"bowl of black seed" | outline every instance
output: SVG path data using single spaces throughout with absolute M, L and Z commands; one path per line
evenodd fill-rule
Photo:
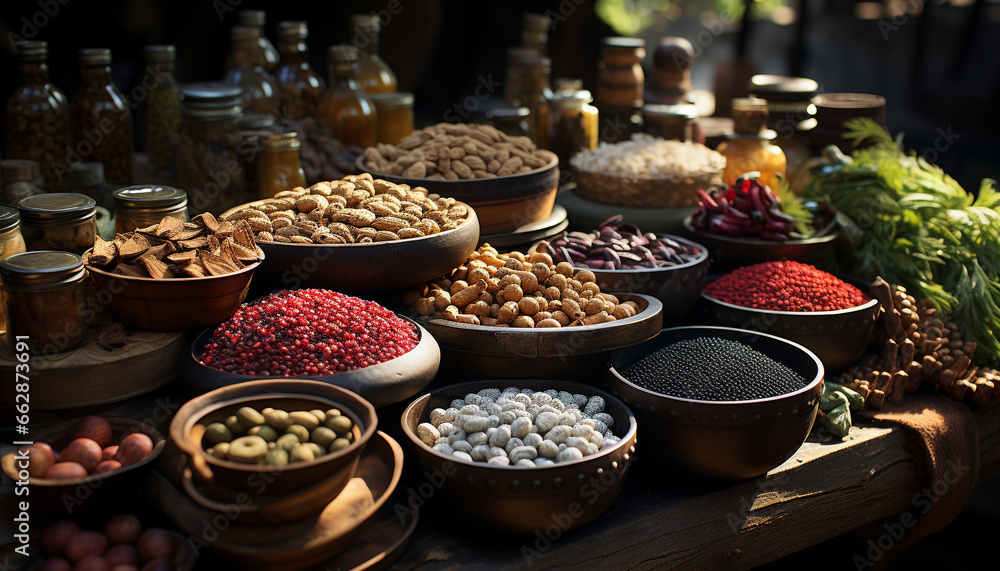
M 607 388 L 633 410 L 647 445 L 665 455 L 667 461 L 698 474 L 721 480 L 737 480 L 763 475 L 788 460 L 803 444 L 815 420 L 823 387 L 824 365 L 817 355 L 801 345 L 773 335 L 733 328 L 708 326 L 666 328 L 649 341 L 612 352 L 606 376 Z

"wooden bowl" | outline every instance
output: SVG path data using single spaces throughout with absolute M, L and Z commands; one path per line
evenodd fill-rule
M 471 208 L 469 218 L 457 228 L 432 235 L 395 241 L 358 244 L 303 244 L 272 242 L 258 242 L 258 246 L 266 255 L 266 262 L 261 269 L 262 276 L 270 283 L 284 288 L 317 287 L 331 289 L 345 293 L 359 293 L 392 290 L 413 286 L 442 276 L 462 264 L 477 247 L 480 233 L 480 222 L 475 210 Z M 255 202 L 229 209 L 222 217 Z
M 745 307 L 724 302 L 703 293 L 701 297 L 703 309 L 711 324 L 764 332 L 795 342 L 811 350 L 819 357 L 828 372 L 837 372 L 855 363 L 865 351 L 872 336 L 880 308 L 878 301 L 873 298 L 866 303 L 856 307 L 842 310 L 802 312 L 774 311 Z M 871 284 L 863 280 L 844 276 L 837 276 L 868 294 L 871 290 Z
M 576 185 L 575 192 L 581 198 L 611 205 L 642 208 L 680 208 L 697 206 L 699 198 L 697 191 L 722 183 L 722 171 L 701 173 L 696 176 L 687 176 L 670 179 L 642 179 L 607 175 L 573 168 L 571 172 Z
M 817 215 L 817 220 L 820 225 L 815 234 L 808 238 L 787 240 L 780 242 L 756 239 L 732 237 L 697 230 L 692 226 L 690 214 L 684 221 L 684 231 L 693 240 L 706 246 L 710 253 L 710 272 L 721 273 L 743 266 L 769 261 L 790 260 L 808 264 L 824 269 L 832 267 L 841 230 L 834 217 L 832 209 L 828 211 L 826 206 L 813 203 L 810 207 Z
M 646 444 L 657 449 L 676 464 L 692 472 L 720 480 L 735 480 L 759 476 L 780 465 L 793 455 L 807 438 L 814 422 L 823 388 L 824 366 L 816 355 L 799 344 L 765 333 L 723 327 L 692 326 L 666 329 L 650 341 L 613 352 L 605 376 L 609 390 L 634 410 Z M 798 391 L 774 397 L 742 401 L 703 401 L 669 396 L 648 390 L 630 382 L 622 373 L 629 365 L 650 354 L 677 341 L 693 339 L 702 336 L 711 336 L 742 342 L 789 367 L 807 379 L 807 385 Z
M 709 266 L 709 252 L 704 246 L 669 234 L 668 238 L 693 248 L 698 252 L 694 259 L 688 262 L 669 267 L 610 270 L 596 269 L 580 265 L 577 269 L 587 269 L 593 272 L 602 291 L 626 292 L 650 295 L 659 300 L 663 307 L 662 316 L 663 326 L 672 326 L 681 322 L 697 307 L 699 298 Z
M 94 474 L 81 478 L 57 479 L 29 478 L 28 483 L 33 513 L 56 517 L 74 516 L 87 512 L 104 510 L 112 506 L 121 506 L 135 497 L 166 444 L 166 440 L 153 426 L 129 418 L 105 417 L 112 429 L 112 442 L 117 443 L 123 437 L 132 433 L 143 433 L 150 437 L 154 444 L 152 452 L 140 461 L 103 474 Z M 49 444 L 57 453 L 71 442 L 70 436 L 76 428 L 79 419 L 61 423 L 31 434 L 32 442 L 43 442 Z M 0 462 L 4 474 L 13 480 L 19 481 L 16 451 L 4 455 Z
M 457 180 L 414 179 L 374 172 L 368 169 L 362 156 L 358 157 L 356 165 L 361 172 L 369 172 L 372 176 L 398 184 L 407 184 L 413 187 L 421 186 L 434 193 L 453 198 L 474 208 L 479 218 L 482 234 L 489 234 L 513 231 L 524 225 L 544 220 L 551 215 L 558 187 L 559 175 L 558 156 L 548 151 L 541 151 L 551 156 L 546 166 L 525 173 L 504 177 Z
M 522 534 L 542 533 L 557 520 L 563 531 L 575 529 L 593 521 L 612 505 L 622 488 L 635 450 L 637 423 L 632 413 L 624 403 L 607 393 L 588 385 L 567 381 L 530 379 L 467 381 L 438 389 L 416 399 L 403 411 L 401 423 L 412 453 L 427 473 L 443 475 L 441 490 L 447 497 L 442 499 L 461 517 L 463 526 L 485 527 L 509 533 Z M 430 411 L 438 407 L 447 408 L 452 400 L 488 388 L 502 389 L 508 386 L 538 390 L 554 389 L 605 398 L 605 411 L 614 418 L 613 433 L 622 439 L 616 445 L 580 460 L 551 466 L 529 468 L 470 463 L 439 453 L 426 446 L 415 433 L 418 424 L 429 421 Z
M 605 362 L 605 352 L 644 341 L 656 335 L 662 327 L 663 304 L 652 296 L 632 293 L 616 295 L 623 301 L 632 300 L 639 304 L 640 312 L 633 317 L 600 324 L 560 328 L 506 328 L 458 323 L 440 319 L 422 321 L 427 330 L 436 338 L 442 349 L 442 369 L 449 378 L 537 378 L 543 375 L 550 378 L 572 378 L 581 374 L 590 375 L 595 372 L 593 366 Z
M 109 307 L 116 318 L 124 324 L 152 331 L 179 331 L 204 327 L 225 321 L 232 316 L 246 297 L 252 276 L 263 260 L 259 260 L 241 269 L 226 275 L 165 279 L 123 276 L 88 266 L 87 270 L 98 291 L 98 300 L 103 292 L 108 292 Z
M 319 381 L 288 379 L 269 379 L 241 383 L 214 390 L 189 401 L 180 408 L 171 422 L 170 435 L 175 444 L 190 457 L 192 470 L 203 480 L 234 491 L 263 495 L 281 495 L 296 491 L 326 479 L 334 480 L 342 490 L 353 476 L 358 460 L 368 441 L 376 433 L 377 419 L 374 406 L 349 390 Z M 355 426 L 355 440 L 347 448 L 324 455 L 311 462 L 298 462 L 280 466 L 264 466 L 244 464 L 216 458 L 206 453 L 201 442 L 205 427 L 212 422 L 222 422 L 244 405 L 258 408 L 272 407 L 290 411 L 337 408 L 352 419 Z
M 437 373 L 441 358 L 441 351 L 434 337 L 418 323 L 404 316 L 399 316 L 414 326 L 418 333 L 418 344 L 410 351 L 391 360 L 360 369 L 319 377 L 307 376 L 293 377 L 297 379 L 320 381 L 350 390 L 372 403 L 377 408 L 397 403 L 409 398 L 426 387 Z M 180 384 L 185 391 L 196 394 L 243 382 L 272 378 L 288 378 L 279 376 L 244 375 L 227 372 L 204 365 L 199 358 L 215 329 L 210 328 L 200 333 L 182 356 L 179 371 Z

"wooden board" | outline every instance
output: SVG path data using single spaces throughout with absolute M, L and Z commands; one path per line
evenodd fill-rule
M 186 342 L 184 332 L 173 333 L 140 331 L 128 333 L 128 343 L 119 349 L 107 350 L 98 345 L 91 329 L 81 345 L 73 350 L 51 356 L 31 356 L 29 360 L 30 407 L 35 411 L 73 409 L 122 401 L 163 387 L 174 379 L 181 354 Z M 17 362 L 14 352 L 3 345 L 0 349 L 0 375 L 12 382 L 0 383 L 1 418 L 10 414 L 9 405 L 14 402 L 14 380 Z

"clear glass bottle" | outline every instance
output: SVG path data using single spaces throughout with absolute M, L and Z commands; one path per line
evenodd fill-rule
M 261 10 L 239 10 L 237 13 L 237 25 L 254 28 L 258 30 L 257 48 L 259 51 L 263 60 L 262 67 L 269 73 L 274 73 L 279 63 L 280 55 L 278 51 L 274 46 L 265 33 L 264 28 L 266 21 L 266 13 Z
M 179 93 L 174 73 L 176 56 L 175 45 L 150 45 L 145 47 L 146 70 L 150 87 L 147 91 L 144 110 L 144 134 L 146 150 L 152 171 L 158 176 L 169 176 L 173 174 L 175 162 L 174 151 L 179 133 L 181 117 Z
M 414 94 L 405 92 L 386 93 L 376 94 L 370 96 L 374 103 L 376 110 L 378 128 L 377 143 L 396 144 L 414 131 Z
M 7 159 L 0 162 L 0 178 L 3 184 L 3 194 L 1 198 L 11 205 L 15 205 L 24 198 L 44 193 L 44 189 L 38 187 L 33 184 L 33 161 L 21 159 Z
M 520 63 L 523 74 L 521 78 L 521 91 L 515 99 L 516 105 L 529 109 L 530 113 L 529 121 L 532 132 L 532 139 L 538 148 L 548 149 L 552 120 L 551 100 L 553 95 L 549 85 L 549 78 L 551 71 L 551 59 L 544 56 L 528 56 L 521 59 Z
M 301 144 L 296 131 L 267 136 L 262 139 L 262 152 L 258 162 L 258 194 L 261 199 L 271 198 L 280 191 L 306 186 L 305 173 L 302 167 L 299 154 Z
M 586 90 L 566 91 L 553 94 L 553 126 L 549 149 L 557 154 L 561 165 L 567 166 L 572 155 L 583 149 L 596 149 L 599 141 L 599 110 L 591 104 L 593 98 L 590 92 Z
M 183 222 L 190 220 L 187 208 L 187 193 L 183 190 L 174 187 L 155 185 L 135 185 L 115 190 L 113 194 L 115 213 L 115 232 L 124 233 L 157 224 L 166 216 L 171 216 Z
M 93 246 L 98 231 L 96 219 L 96 201 L 92 198 L 78 193 L 46 193 L 22 199 L 18 204 L 22 233 L 28 251 L 51 250 L 60 250 L 81 255 Z
M 357 57 L 357 49 L 347 45 L 336 45 L 328 47 L 329 82 L 328 88 L 321 101 L 320 114 L 333 132 L 333 136 L 347 146 L 367 147 L 376 145 L 377 129 L 377 113 L 371 99 L 357 81 L 353 64 Z
M 548 32 L 551 26 L 551 18 L 547 15 L 536 13 L 525 13 L 522 18 L 522 36 L 521 47 L 532 50 L 538 55 L 547 55 L 548 51 Z
M 50 355 L 73 349 L 83 340 L 86 328 L 81 310 L 84 306 L 87 275 L 81 256 L 73 253 L 46 250 L 20 253 L 0 261 L 0 288 L 3 309 L 7 322 L 6 344 L 13 350 L 17 336 L 27 336 L 31 342 L 30 348 L 35 354 Z
M 381 23 L 379 15 L 359 14 L 351 15 L 352 43 L 358 50 L 358 56 L 354 65 L 357 81 L 367 94 L 390 93 L 398 90 L 398 81 L 396 75 L 380 55 L 380 41 Z
M 759 182 L 773 189 L 777 189 L 778 174 L 785 175 L 786 167 L 786 158 L 781 148 L 771 143 L 776 136 L 775 131 L 767 129 L 768 108 L 765 100 L 758 98 L 751 97 L 732 99 L 733 135 L 718 145 L 717 151 L 726 157 L 726 165 L 723 175 L 723 182 L 728 185 L 734 184 L 737 178 L 746 173 L 756 171 L 760 173 Z
M 71 102 L 72 131 L 76 153 L 88 159 L 98 161 L 104 165 L 105 177 L 112 184 L 127 185 L 133 183 L 133 164 L 132 117 L 123 95 L 112 81 L 110 64 L 112 60 L 111 50 L 105 48 L 79 49 L 79 61 L 82 83 Z
M 239 151 L 238 124 L 243 112 L 242 103 L 242 87 L 218 82 L 202 82 L 188 85 L 182 88 L 182 117 L 181 132 L 177 150 L 177 185 L 188 193 L 189 212 L 193 215 L 208 211 L 219 214 L 232 207 L 254 199 L 256 192 L 248 189 Z
M 71 142 L 69 102 L 65 95 L 51 82 L 47 62 L 48 47 L 45 41 L 29 41 L 16 43 L 19 73 L 22 81 L 5 103 L 5 138 L 6 158 L 32 160 L 41 164 L 46 189 L 53 192 L 68 190 L 68 180 L 57 172 L 57 164 L 65 164 L 67 149 Z
M 326 83 L 310 64 L 308 60 L 308 49 L 306 43 L 308 32 L 307 22 L 297 21 L 283 21 L 278 24 L 278 47 L 281 58 L 275 73 L 279 116 L 288 120 L 296 120 L 314 116 L 317 112 L 322 95 L 326 88 Z
M 243 109 L 246 114 L 273 114 L 277 103 L 277 92 L 275 80 L 264 66 L 265 62 L 259 49 L 260 29 L 246 26 L 235 26 L 230 29 L 231 48 L 230 55 L 232 64 L 225 76 L 224 82 L 242 87 L 243 91 Z

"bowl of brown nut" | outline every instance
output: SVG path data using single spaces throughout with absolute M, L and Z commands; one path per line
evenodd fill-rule
M 332 289 L 343 292 L 384 291 L 411 286 L 443 275 L 466 259 L 475 249 L 479 239 L 479 224 L 476 212 L 467 204 L 432 193 L 425 188 L 391 183 L 366 173 L 279 192 L 272 198 L 256 201 L 232 208 L 219 216 L 222 221 L 245 220 L 253 230 L 255 238 L 268 260 L 261 268 L 267 280 L 289 289 L 305 285 Z

